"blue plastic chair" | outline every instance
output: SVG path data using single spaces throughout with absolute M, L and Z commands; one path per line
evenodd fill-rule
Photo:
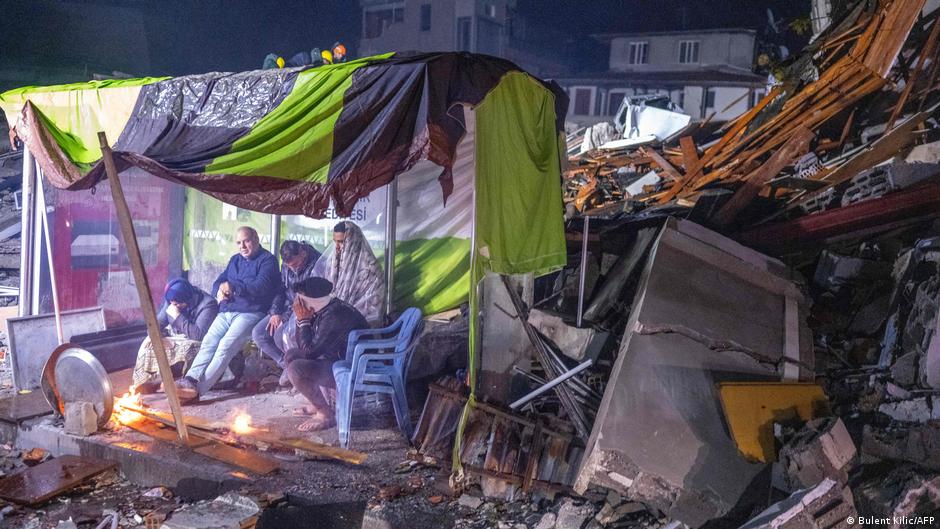
M 411 356 L 419 340 L 423 326 L 422 312 L 416 308 L 408 308 L 392 325 L 384 328 L 355 330 L 350 332 L 345 360 L 335 362 L 332 367 L 337 390 L 336 397 L 336 418 L 340 444 L 343 448 L 348 446 L 353 400 L 357 392 L 391 394 L 398 426 L 408 440 L 411 436 L 412 430 L 405 388 L 406 375 Z

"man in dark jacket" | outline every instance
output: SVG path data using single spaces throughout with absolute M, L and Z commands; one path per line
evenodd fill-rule
M 350 331 L 369 327 L 364 317 L 356 308 L 341 300 L 331 296 L 333 285 L 329 280 L 319 277 L 313 277 L 294 284 L 293 289 L 296 294 L 292 309 L 298 322 L 297 331 L 298 348 L 289 350 L 286 355 L 287 373 L 291 383 L 312 404 L 300 412 L 311 415 L 310 419 L 298 427 L 302 431 L 322 430 L 335 424 L 334 414 L 323 395 L 321 388 L 336 388 L 332 373 L 332 366 L 335 361 L 345 358 L 348 338 Z
M 194 358 L 198 351 L 202 340 L 218 313 L 218 303 L 212 296 L 192 285 L 184 279 L 178 278 L 169 282 L 165 288 L 164 299 L 157 317 L 159 325 L 164 331 L 164 345 L 171 367 L 179 369 L 178 375 L 184 365 L 188 365 Z M 159 369 L 149 337 L 143 341 L 139 350 L 133 376 L 132 392 L 149 393 L 155 392 L 159 386 L 158 375 Z
M 236 231 L 236 242 L 239 252 L 230 259 L 225 269 L 214 282 L 213 289 L 220 306 L 219 313 L 206 333 L 198 353 L 186 375 L 177 382 L 180 398 L 187 400 L 194 399 L 210 390 L 222 377 L 231 361 L 250 337 L 252 328 L 264 317 L 274 298 L 283 287 L 280 282 L 276 258 L 261 246 L 259 236 L 253 228 L 243 226 Z
M 284 370 L 284 353 L 288 348 L 288 340 L 292 341 L 290 334 L 296 327 L 296 320 L 291 309 L 294 298 L 293 285 L 312 276 L 315 264 L 320 257 L 320 252 L 305 242 L 287 240 L 282 243 L 279 251 L 282 263 L 281 270 L 281 281 L 284 289 L 275 296 L 268 311 L 268 315 L 257 323 L 252 332 L 252 338 L 262 352 L 276 362 Z M 287 385 L 286 371 L 281 377 L 280 385 Z

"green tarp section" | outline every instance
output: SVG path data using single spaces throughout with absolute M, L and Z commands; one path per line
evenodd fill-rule
M 555 117 L 554 96 L 525 73 L 509 73 L 476 109 L 477 130 L 476 139 L 477 210 L 476 225 L 480 255 L 487 269 L 499 274 L 518 274 L 531 272 L 540 275 L 562 267 L 566 263 L 564 227 L 559 218 L 563 210 L 561 193 L 560 158 L 556 135 L 544 133 L 554 129 Z
M 234 142 L 229 152 L 218 157 L 205 167 L 205 172 L 220 174 L 228 173 L 261 176 L 271 176 L 326 184 L 332 155 L 334 126 L 343 109 L 344 96 L 352 81 L 352 75 L 359 68 L 372 62 L 390 57 L 392 53 L 341 64 L 324 66 L 300 72 L 289 95 L 272 111 L 255 124 L 248 134 Z

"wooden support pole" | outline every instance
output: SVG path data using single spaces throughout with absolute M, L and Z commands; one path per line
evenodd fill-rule
M 98 132 L 99 141 L 112 196 L 134 279 L 152 347 L 157 360 L 160 374 L 168 401 L 172 411 L 180 441 L 185 445 L 189 445 L 189 438 L 171 369 L 165 350 L 153 302 L 130 211 L 126 201 L 105 132 Z

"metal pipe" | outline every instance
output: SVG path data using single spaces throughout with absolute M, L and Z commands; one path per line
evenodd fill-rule
M 385 310 L 385 315 L 388 316 L 394 309 L 395 258 L 396 252 L 397 216 L 397 177 L 389 183 L 386 190 L 386 212 L 385 235 L 385 259 L 386 281 Z
M 32 219 L 34 199 L 35 167 L 32 154 L 24 144 L 23 151 L 23 165 L 21 199 L 21 245 L 18 308 L 18 316 L 23 317 L 31 314 L 31 302 L 32 260 Z
M 524 405 L 538 396 L 544 393 L 591 366 L 593 362 L 590 358 L 572 369 L 555 378 L 549 382 L 510 404 L 510 408 L 515 410 Z
M 275 256 L 279 255 L 280 230 L 281 224 L 281 215 L 277 214 L 272 214 L 271 218 L 270 235 L 271 239 L 270 250 Z
M 31 217 L 33 248 L 31 252 L 32 268 L 30 299 L 31 315 L 39 315 L 41 311 L 40 299 L 41 295 L 42 264 L 43 260 L 42 253 L 43 237 L 42 233 L 41 216 L 39 211 L 38 196 L 37 189 L 43 185 L 41 171 L 38 162 L 34 159 L 34 184 L 35 184 L 32 203 L 33 207 L 33 213 Z
M 583 223 L 582 246 L 578 300 L 576 326 L 580 328 L 582 324 L 584 297 L 584 292 L 586 280 L 588 246 L 589 224 L 590 216 L 583 216 Z
M 37 171 L 39 176 L 38 180 L 39 182 L 36 191 L 37 204 L 40 210 L 46 251 L 47 264 L 49 268 L 49 273 L 56 330 L 59 343 L 60 346 L 65 343 L 64 333 L 61 318 L 61 314 L 57 292 L 57 285 L 56 276 L 53 259 L 52 242 L 50 234 L 48 215 L 42 181 L 41 171 Z

